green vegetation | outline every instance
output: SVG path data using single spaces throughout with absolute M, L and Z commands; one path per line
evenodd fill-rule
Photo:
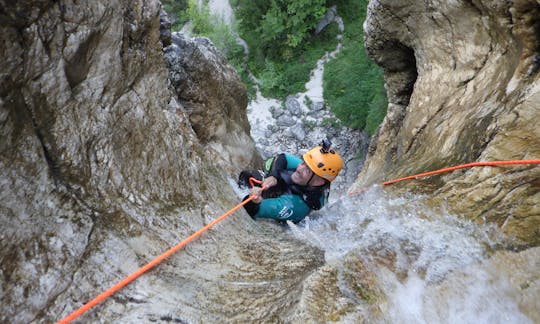
M 244 48 L 236 42 L 236 38 L 235 30 L 237 30 L 237 26 L 228 26 L 218 17 L 212 16 L 209 10 L 207 1 L 203 1 L 203 5 L 199 7 L 196 0 L 167 0 L 162 2 L 167 13 L 177 19 L 172 25 L 172 31 L 179 31 L 185 23 L 190 23 L 191 33 L 195 36 L 204 37 L 208 37 L 226 58 L 230 64 L 234 66 L 244 82 L 248 87 L 248 91 L 252 96 L 255 90 L 244 62 Z
M 187 0 L 161 0 L 164 9 L 168 14 L 171 20 L 173 30 L 177 30 L 181 29 L 182 25 L 188 21 L 186 18 L 188 16 L 184 14 L 187 7 Z
M 344 0 L 334 1 L 338 8 L 338 13 L 344 21 L 345 29 L 343 40 L 343 48 L 334 60 L 325 65 L 323 89 L 323 96 L 335 115 L 342 120 L 344 124 L 352 128 L 365 129 L 371 135 L 373 134 L 386 114 L 387 101 L 384 89 L 383 71 L 367 57 L 363 44 L 363 35 L 362 26 L 366 14 L 367 0 L 356 1 Z
M 321 125 L 325 126 L 329 126 L 335 128 L 341 127 L 341 121 L 335 118 L 331 117 L 329 118 L 324 118 L 321 123 Z
M 236 43 L 236 36 L 233 31 L 236 26 L 228 26 L 218 17 L 213 17 L 210 12 L 207 4 L 204 4 L 200 9 L 198 6 L 196 0 L 188 0 L 188 4 L 185 13 L 191 23 L 191 28 L 194 35 L 207 37 L 212 40 L 213 44 L 218 48 L 233 65 L 242 61 L 244 55 L 242 46 Z
M 276 61 L 289 61 L 297 56 L 296 52 L 301 49 L 311 30 L 315 27 L 326 11 L 324 0 L 237 0 L 236 17 L 240 20 L 239 31 L 244 39 L 250 44 L 258 45 L 252 49 L 252 57 L 260 60 L 264 57 Z
M 227 26 L 215 17 L 211 17 L 207 5 L 198 8 L 196 0 L 163 0 L 165 10 L 172 10 L 181 22 L 191 21 L 192 34 L 209 37 L 237 70 L 248 87 L 248 91 L 252 97 L 255 89 L 250 73 L 256 77 L 263 96 L 284 99 L 287 95 L 305 91 L 305 83 L 309 80 L 311 71 L 316 67 L 316 63 L 326 52 L 333 51 L 337 44 L 338 26 L 334 22 L 316 36 L 313 31 L 328 8 L 333 5 L 337 5 L 338 11 L 344 22 L 343 48 L 336 58 L 326 65 L 323 84 L 326 103 L 343 124 L 353 128 L 364 129 L 373 134 L 385 115 L 387 103 L 381 69 L 371 62 L 364 52 L 362 26 L 366 14 L 367 0 L 231 0 L 238 26 Z M 244 59 L 244 50 L 236 41 L 235 30 L 245 40 L 250 51 L 248 57 Z M 174 23 L 173 29 L 180 29 L 181 25 Z
M 248 44 L 250 51 L 248 59 L 249 70 L 254 74 L 259 81 L 260 90 L 265 97 L 283 98 L 290 94 L 305 91 L 305 83 L 309 81 L 310 73 L 316 66 L 316 62 L 328 51 L 332 51 L 337 44 L 336 38 L 338 31 L 336 23 L 318 35 L 313 34 L 314 29 L 326 11 L 325 0 L 236 0 L 235 5 L 235 14 L 239 22 L 239 32 L 241 36 Z

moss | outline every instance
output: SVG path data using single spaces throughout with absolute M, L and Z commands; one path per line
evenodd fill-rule
M 143 234 L 143 230 L 139 224 L 133 220 L 124 212 L 120 210 L 116 210 L 108 213 L 102 213 L 97 219 L 98 222 L 101 223 L 108 228 L 113 229 L 118 232 L 123 234 L 128 237 L 139 236 Z
M 381 298 L 383 295 L 378 286 L 377 278 L 374 273 L 370 271 L 360 259 L 355 257 L 349 257 L 345 262 L 346 270 L 343 274 L 344 281 L 360 299 L 371 305 L 380 302 Z

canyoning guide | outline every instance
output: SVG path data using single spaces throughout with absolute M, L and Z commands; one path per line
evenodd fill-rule
M 293 155 L 282 153 L 267 160 L 263 170 L 247 171 L 241 171 L 238 183 L 241 187 L 250 185 L 250 177 L 263 182 L 261 186 L 266 190 L 256 186 L 251 189 L 250 196 L 255 197 L 243 206 L 252 218 L 268 218 L 283 221 L 289 220 L 296 223 L 302 220 L 313 210 L 317 210 L 323 207 L 327 201 L 331 182 L 336 178 L 343 166 L 343 161 L 338 152 L 331 148 L 330 140 L 324 140 L 320 145 L 313 148 L 304 154 L 301 158 Z M 244 200 L 250 197 L 246 196 Z

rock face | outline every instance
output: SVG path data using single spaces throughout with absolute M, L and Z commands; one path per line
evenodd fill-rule
M 0 13 L 0 199 L 0 323 L 55 322 L 192 233 L 238 202 L 221 166 L 207 149 L 224 147 L 221 156 L 236 155 L 238 148 L 226 151 L 235 144 L 249 147 L 240 155 L 246 164 L 257 158 L 250 153 L 245 118 L 238 117 L 245 108 L 245 90 L 236 83 L 226 89 L 234 94 L 203 88 L 233 79 L 232 71 L 213 60 L 206 44 L 188 47 L 206 68 L 185 75 L 175 89 L 185 94 L 180 104 L 170 89 L 160 36 L 160 3 L 156 1 L 78 1 L 2 1 Z M 227 222 L 190 246 L 189 252 L 170 258 L 163 267 L 148 274 L 83 318 L 88 322 L 145 322 L 173 317 L 177 321 L 207 320 L 212 322 L 234 310 L 243 310 L 237 321 L 253 320 L 267 313 L 277 314 L 271 307 L 285 306 L 299 289 L 303 274 L 322 262 L 321 253 L 316 249 L 280 238 L 283 234 L 279 227 L 265 227 L 263 231 L 240 211 L 234 222 Z M 251 290 L 264 295 L 257 310 L 251 307 L 237 282 L 250 283 Z M 228 73 L 226 77 L 214 77 L 209 73 L 214 70 Z M 204 124 L 196 122 L 200 116 L 217 119 Z M 274 275 L 275 268 L 288 269 L 283 275 Z M 199 94 L 189 92 L 195 84 L 201 88 Z M 262 285 L 258 280 L 275 280 L 273 284 Z M 229 299 L 216 303 L 223 296 L 234 291 Z M 283 252 L 296 258 L 292 264 Z M 228 122 L 229 118 L 239 121 L 238 125 Z M 250 239 L 257 235 L 257 245 Z
M 160 3 L 154 0 L 41 1 L 1 1 L 0 31 L 0 323 L 56 322 L 238 203 L 226 177 L 232 165 L 256 161 L 245 115 L 245 91 L 234 74 L 205 39 L 193 40 L 171 37 L 171 47 L 166 50 L 172 72 L 168 68 L 160 38 Z M 530 1 L 503 3 L 487 1 L 415 4 L 373 1 L 367 27 L 369 52 L 385 68 L 391 105 L 358 185 L 447 165 L 474 160 L 538 158 L 538 16 L 538 4 Z M 351 321 L 366 319 L 358 301 L 375 314 L 385 301 L 370 269 L 360 262 L 359 254 L 350 254 L 339 269 L 325 263 L 322 250 L 297 240 L 281 226 L 268 222 L 253 222 L 245 213 L 239 212 L 83 316 L 82 322 L 144 323 L 149 322 L 270 322 L 340 320 L 343 313 L 352 310 Z M 525 241 L 538 244 L 538 168 L 514 167 L 467 171 L 421 182 L 434 193 L 429 200 L 436 205 L 443 199 L 453 210 L 496 222 Z M 533 270 L 538 268 L 538 249 L 530 249 L 517 256 L 501 254 L 488 264 L 508 274 L 516 263 L 533 276 L 511 276 L 511 284 L 528 294 L 519 304 L 530 313 L 537 310 L 537 281 Z M 401 187 L 426 192 L 416 181 Z
M 389 101 L 388 114 L 371 145 L 367 162 L 357 181 L 355 189 L 382 181 L 475 161 L 517 160 L 540 159 L 540 50 L 540 4 L 533 0 L 507 2 L 483 0 L 477 1 L 398 1 L 370 1 L 365 29 L 366 47 L 369 54 L 384 69 Z M 435 205 L 445 204 L 451 211 L 479 221 L 494 221 L 508 233 L 530 244 L 540 245 L 540 166 L 515 166 L 511 167 L 477 168 L 394 185 L 392 189 L 405 189 L 429 194 L 429 202 Z
M 261 161 L 250 135 L 250 126 L 246 116 L 247 98 L 247 92 L 245 87 L 235 70 L 223 57 L 207 38 L 200 38 L 190 39 L 180 33 L 174 33 L 172 39 L 172 45 L 165 48 L 165 56 L 170 69 L 170 79 L 179 100 L 188 113 L 191 125 L 207 151 L 206 153 L 219 163 L 229 173 L 237 175 L 244 168 L 250 165 L 260 165 Z

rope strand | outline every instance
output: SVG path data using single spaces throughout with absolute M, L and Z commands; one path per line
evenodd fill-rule
M 383 186 L 388 185 L 407 180 L 439 174 L 449 172 L 460 169 L 482 166 L 490 166 L 507 165 L 530 164 L 540 164 L 540 160 L 515 160 L 511 161 L 502 161 L 480 162 L 476 162 L 450 167 L 428 172 L 418 174 L 396 179 L 388 181 L 382 183 Z
M 187 238 L 154 259 L 142 267 L 107 290 L 97 296 L 58 322 L 57 324 L 65 324 L 70 322 L 82 315 L 87 311 L 103 301 L 107 298 L 127 285 L 149 270 L 154 267 L 179 250 L 212 227 L 216 224 L 232 214 L 237 210 L 246 204 L 255 197 L 252 195 L 240 203 L 191 235 Z M 262 187 L 263 191 L 266 187 Z
M 474 162 L 440 169 L 423 173 L 408 176 L 387 181 L 381 183 L 382 186 L 385 186 L 408 180 L 412 180 L 420 178 L 444 173 L 454 171 L 460 169 L 476 167 L 481 166 L 485 167 L 486 166 L 513 165 L 540 164 L 540 160 L 535 159 L 533 160 L 520 160 L 498 161 L 492 161 Z M 359 189 L 351 192 L 347 196 L 353 196 L 361 193 L 367 191 L 370 187 L 363 187 Z
M 216 224 L 232 214 L 237 210 L 252 200 L 255 196 L 251 195 L 245 200 L 238 204 L 234 207 L 194 233 L 184 240 L 157 257 L 150 262 L 116 284 L 76 310 L 58 322 L 57 324 L 62 324 L 69 323 L 83 314 L 90 309 L 103 301 L 107 298 L 133 281 L 143 274 L 163 261 L 170 256 L 201 235 Z M 388 181 L 382 183 L 383 186 L 394 184 L 402 181 L 449 172 L 460 169 L 482 166 L 515 165 L 522 164 L 540 164 L 540 160 L 524 160 L 520 161 L 504 161 L 482 162 L 475 162 L 441 169 L 409 176 Z M 250 182 L 252 186 L 256 183 L 262 182 L 251 178 Z M 356 194 L 352 192 L 350 195 Z M 266 188 L 262 187 L 263 191 Z

